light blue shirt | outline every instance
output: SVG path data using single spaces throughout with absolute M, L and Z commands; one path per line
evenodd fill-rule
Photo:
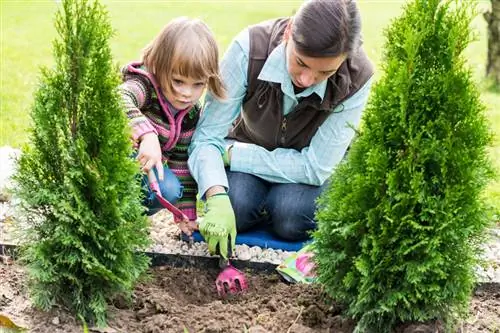
M 355 134 L 352 127 L 357 128 L 369 95 L 372 78 L 358 92 L 338 106 L 319 128 L 313 137 L 309 146 L 299 151 L 294 149 L 280 148 L 271 151 L 254 144 L 235 142 L 231 151 L 230 170 L 252 174 L 268 181 L 278 183 L 300 183 L 321 186 L 331 174 L 344 155 Z M 205 107 L 189 148 L 189 168 L 198 185 L 199 193 L 204 197 L 206 191 L 212 186 L 219 185 L 228 188 L 228 182 L 221 156 L 228 144 L 234 142 L 225 138 L 233 122 L 241 112 L 242 103 L 247 89 L 247 74 L 249 59 L 249 33 L 247 28 L 241 32 L 230 45 L 221 62 L 221 75 L 227 90 L 227 99 L 221 101 L 215 100 L 211 94 L 207 93 Z M 326 88 L 326 80 L 303 91 L 296 95 L 287 69 L 285 46 L 283 42 L 273 50 L 266 61 L 259 75 L 259 79 L 279 83 L 283 92 L 283 113 L 288 115 L 298 103 L 298 98 L 308 96 L 314 93 L 323 99 Z

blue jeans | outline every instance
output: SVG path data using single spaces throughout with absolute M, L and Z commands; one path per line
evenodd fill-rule
M 309 232 L 316 228 L 314 217 L 316 206 L 315 200 L 327 186 L 328 182 L 320 186 L 289 183 L 272 183 L 255 176 L 245 173 L 226 171 L 229 183 L 229 190 L 228 194 L 236 216 L 237 231 L 242 232 L 246 231 L 257 225 L 269 224 L 276 235 L 286 240 L 297 241 L 309 238 Z
M 182 197 L 183 191 L 183 187 L 179 180 L 176 176 L 168 167 L 164 166 L 164 181 L 159 181 L 157 171 L 154 167 L 154 172 L 159 182 L 159 187 L 162 196 L 172 204 L 178 201 Z M 149 181 L 147 175 L 143 175 L 142 180 L 142 189 L 144 197 L 143 201 L 143 205 L 148 208 L 147 215 L 152 215 L 164 208 L 160 203 L 157 198 L 155 193 L 151 189 L 149 185 Z

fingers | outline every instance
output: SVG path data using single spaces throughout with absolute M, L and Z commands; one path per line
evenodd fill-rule
M 188 222 L 181 221 L 183 222 L 179 222 L 179 227 L 182 232 L 188 236 L 191 236 L 192 234 L 192 229 L 189 227 Z
M 139 154 L 136 158 L 138 162 L 139 162 L 142 167 L 148 160 L 143 154 Z
M 191 236 L 194 231 L 198 230 L 198 224 L 194 221 L 185 221 L 187 222 L 183 222 L 179 223 L 183 226 L 181 226 L 183 232 L 189 236 Z
M 196 221 L 194 221 L 186 219 L 185 221 L 181 221 L 179 224 L 179 226 L 183 232 L 188 233 L 189 233 L 190 236 L 194 231 L 198 230 L 198 225 Z
M 140 161 L 141 159 L 145 158 L 145 157 L 144 153 L 143 153 L 140 148 L 137 153 L 136 159 Z
M 195 221 L 190 221 L 189 220 L 188 225 L 191 231 L 195 231 L 199 229 L 198 223 Z
M 146 173 L 154 167 L 157 169 L 158 175 L 159 180 L 163 180 L 164 176 L 162 160 L 161 148 L 156 151 L 151 151 L 151 149 L 145 148 L 141 145 L 138 152 L 136 159 L 139 163 L 141 167 L 141 171 Z
M 219 239 L 216 237 L 209 237 L 208 242 L 208 249 L 210 253 L 210 254 L 214 254 L 216 251 L 217 244 L 219 243 Z
M 149 159 L 145 156 L 140 154 L 140 155 L 137 156 L 136 159 L 139 163 L 141 170 L 141 171 L 146 172 L 150 169 L 144 171 L 144 168 L 147 163 Z
M 153 169 L 151 169 L 147 172 L 148 178 L 148 180 L 150 184 L 154 183 L 158 183 L 158 181 L 154 172 Z
M 161 181 L 163 181 L 164 177 L 164 172 L 163 165 L 160 159 L 158 162 L 157 160 L 156 166 L 155 164 L 157 171 L 158 175 L 158 179 Z
M 152 171 L 154 164 L 153 160 L 148 160 L 144 165 L 143 163 L 142 170 L 142 171 L 148 173 L 150 171 Z
M 233 232 L 231 232 L 231 246 L 232 252 L 234 255 L 235 251 L 236 239 L 237 234 L 236 229 L 233 229 Z
M 225 259 L 227 259 L 228 255 L 228 238 L 223 236 L 219 243 L 219 245 L 220 255 Z

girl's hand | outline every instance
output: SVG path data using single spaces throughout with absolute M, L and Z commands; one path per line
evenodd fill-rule
M 141 166 L 141 170 L 149 175 L 155 173 L 151 172 L 154 167 L 156 167 L 158 175 L 159 181 L 163 181 L 163 175 L 162 154 L 160 144 L 157 135 L 153 133 L 147 133 L 141 137 L 137 158 Z
M 180 230 L 188 236 L 191 236 L 194 231 L 198 230 L 198 225 L 196 221 L 187 221 L 185 220 L 178 223 L 177 223 Z

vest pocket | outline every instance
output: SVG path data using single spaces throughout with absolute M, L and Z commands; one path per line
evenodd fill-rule
M 256 93 L 257 95 L 257 105 L 259 109 L 261 109 L 266 105 L 269 98 L 269 94 L 272 92 L 272 88 L 270 84 L 268 83 L 264 83 L 266 84 L 260 84 L 258 89 Z

